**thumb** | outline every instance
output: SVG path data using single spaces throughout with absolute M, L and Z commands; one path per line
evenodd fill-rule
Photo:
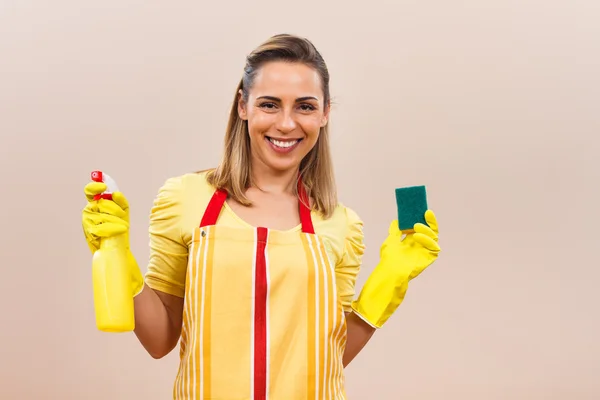
M 114 192 L 112 195 L 112 200 L 120 207 L 125 211 L 129 209 L 129 204 L 127 199 L 123 193 L 121 192 Z
M 393 220 L 390 224 L 388 231 L 388 234 L 391 236 L 402 236 L 402 232 L 400 231 L 399 226 L 398 220 Z

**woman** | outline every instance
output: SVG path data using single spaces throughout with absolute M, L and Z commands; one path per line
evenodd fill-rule
M 408 282 L 435 260 L 439 252 L 436 217 L 430 210 L 425 215 L 429 226 L 420 223 L 403 239 L 395 220 L 381 250 L 381 259 L 356 300 L 354 287 L 364 250 L 362 223 L 357 214 L 337 201 L 330 154 L 328 124 L 330 108 L 329 76 L 325 62 L 309 40 L 289 35 L 275 35 L 250 54 L 235 96 L 226 133 L 224 158 L 216 169 L 169 178 L 160 190 L 150 216 L 150 260 L 145 280 L 132 254 L 129 269 L 134 282 L 135 334 L 153 358 L 165 357 L 180 341 L 180 365 L 173 391 L 174 399 L 345 399 L 344 369 L 402 302 Z M 93 252 L 101 238 L 129 231 L 128 201 L 122 193 L 114 193 L 112 201 L 92 199 L 107 188 L 103 183 L 90 183 L 84 188 L 89 202 L 83 213 L 84 232 Z

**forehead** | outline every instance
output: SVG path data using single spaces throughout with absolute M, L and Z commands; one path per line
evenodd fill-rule
M 281 97 L 282 98 L 291 96 L 295 97 L 312 96 L 322 99 L 322 90 L 320 77 L 317 71 L 311 67 L 301 63 L 279 62 L 271 62 L 262 66 L 255 77 L 252 87 L 251 95 L 257 97 L 265 95 Z

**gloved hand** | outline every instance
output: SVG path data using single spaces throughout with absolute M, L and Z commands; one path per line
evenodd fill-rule
M 415 278 L 437 259 L 438 255 L 441 250 L 438 244 L 438 226 L 434 211 L 429 210 L 424 214 L 427 225 L 419 223 L 414 225 L 414 232 L 409 233 L 402 239 L 403 234 L 398 227 L 398 221 L 393 221 L 390 226 L 388 236 L 380 248 L 380 261 L 368 278 L 358 297 L 352 304 L 353 311 L 375 328 L 381 328 L 395 311 L 404 299 L 408 286 L 409 281 Z
M 131 276 L 132 286 L 132 295 L 135 297 L 142 291 L 144 283 L 143 276 L 135 259 L 129 248 L 129 206 L 128 201 L 122 192 L 118 192 L 112 193 L 112 200 L 102 199 L 94 200 L 95 195 L 103 193 L 107 189 L 107 185 L 102 182 L 90 182 L 85 186 L 84 190 L 88 203 L 82 213 L 82 224 L 85 237 L 89 248 L 92 254 L 99 248 L 101 239 L 109 237 L 115 237 L 119 235 L 124 235 L 124 241 L 127 247 L 128 267 Z

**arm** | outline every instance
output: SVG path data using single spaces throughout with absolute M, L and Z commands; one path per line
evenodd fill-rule
M 352 302 L 352 312 L 347 312 L 347 343 L 343 358 L 343 364 L 345 368 L 370 340 L 376 329 L 381 328 L 403 300 L 407 289 L 409 280 L 413 279 L 437 259 L 439 253 L 437 220 L 432 211 L 428 210 L 425 215 L 427 224 L 415 224 L 415 233 L 410 233 L 403 239 L 396 220 L 390 224 L 389 233 L 380 250 L 380 261 L 368 278 L 357 299 Z M 353 233 L 346 242 L 353 245 L 346 247 L 344 262 L 338 268 L 338 279 L 342 293 L 347 297 L 353 292 L 348 289 L 354 287 L 355 278 L 364 248 L 360 220 L 353 214 L 349 214 L 354 216 Z
M 346 312 L 347 330 L 347 342 L 343 357 L 343 364 L 344 368 L 353 360 L 369 341 L 375 332 L 376 329 L 372 327 L 364 321 L 353 312 Z
M 167 180 L 160 190 L 155 200 L 151 211 L 149 232 L 150 244 L 150 256 L 142 292 L 134 298 L 135 318 L 136 327 L 134 332 L 142 345 L 152 357 L 158 359 L 168 355 L 176 346 L 181 335 L 184 300 L 184 293 L 188 256 L 188 248 L 182 234 L 182 222 L 187 216 L 183 205 L 185 197 L 182 177 L 175 177 Z
M 145 349 L 153 358 L 158 359 L 163 357 L 170 353 L 177 344 L 181 332 L 183 308 L 183 298 L 158 291 L 144 285 L 142 292 L 134 298 L 135 318 L 135 322 L 136 326 L 134 331 L 138 339 Z
M 182 194 L 182 177 L 167 179 L 154 202 L 150 220 L 150 242 L 151 252 L 147 275 L 147 286 L 141 271 L 133 254 L 129 250 L 127 265 L 131 279 L 131 287 L 134 303 L 135 327 L 134 331 L 140 342 L 152 357 L 161 358 L 168 354 L 176 345 L 180 335 L 182 322 L 184 289 L 188 252 L 187 245 L 182 237 L 180 223 L 183 217 Z M 84 189 L 88 202 L 82 213 L 82 222 L 87 243 L 93 254 L 97 250 L 101 238 L 125 234 L 129 243 L 129 202 L 122 192 L 114 192 L 111 200 L 95 200 L 95 195 L 102 193 L 108 188 L 104 182 L 90 182 Z
M 367 344 L 376 330 L 352 311 L 351 304 L 355 294 L 355 285 L 362 263 L 362 259 L 365 249 L 363 229 L 363 223 L 359 216 L 351 209 L 346 207 L 346 233 L 340 248 L 341 257 L 336 264 L 336 282 L 338 290 L 345 312 L 347 330 L 346 345 L 342 360 L 344 368 L 350 363 Z

